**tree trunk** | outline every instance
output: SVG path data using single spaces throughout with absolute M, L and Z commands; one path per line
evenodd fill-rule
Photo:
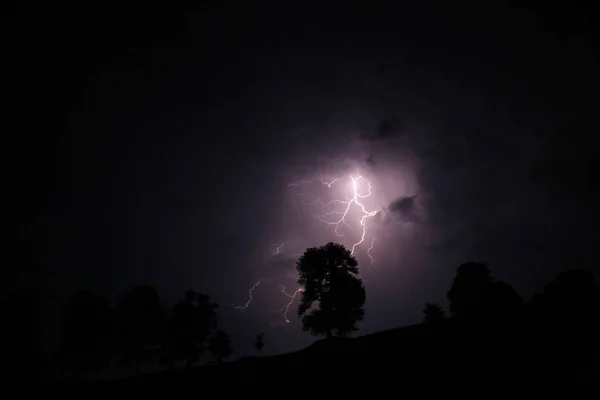
M 136 364 L 136 376 L 140 375 L 141 368 L 140 361 L 137 361 Z
M 327 336 L 328 340 L 330 338 L 332 338 L 332 331 L 330 328 L 327 332 Z

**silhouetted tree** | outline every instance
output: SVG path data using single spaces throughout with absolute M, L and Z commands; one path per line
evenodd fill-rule
M 487 313 L 491 316 L 497 319 L 510 319 L 518 316 L 524 305 L 522 298 L 520 297 L 512 286 L 504 282 L 497 280 L 493 280 L 490 285 L 486 298 Z
M 443 309 L 439 304 L 435 303 L 426 303 L 423 312 L 424 316 L 423 321 L 429 323 L 433 323 L 438 322 L 445 319 L 445 315 Z
M 231 355 L 232 351 L 231 342 L 230 337 L 226 333 L 222 331 L 218 331 L 214 336 L 209 339 L 209 350 L 214 358 L 220 363 Z
M 307 249 L 298 261 L 296 266 L 299 276 L 298 282 L 303 288 L 301 300 L 298 310 L 298 315 L 302 318 L 303 330 L 309 331 L 314 335 L 326 334 L 330 338 L 334 333 L 340 336 L 345 336 L 357 330 L 357 323 L 363 319 L 366 294 L 361 279 L 357 277 L 358 273 L 358 263 L 348 250 L 342 245 L 331 242 L 324 246 Z M 318 302 L 318 308 L 311 309 L 314 302 Z
M 77 374 L 108 365 L 110 361 L 114 336 L 114 318 L 108 299 L 94 295 L 86 290 L 79 290 L 69 298 L 63 315 L 61 319 L 61 342 L 59 362 L 62 366 L 73 371 Z
M 468 262 L 461 265 L 458 269 L 451 288 L 447 295 L 450 305 L 450 311 L 454 317 L 465 317 L 470 318 L 482 315 L 485 311 L 484 299 L 486 291 L 488 290 L 492 280 L 490 272 L 486 264 L 472 262 Z
M 150 286 L 139 286 L 131 289 L 120 299 L 116 310 L 118 334 L 118 343 L 123 356 L 122 364 L 136 363 L 136 374 L 139 374 L 141 362 L 149 359 L 156 354 L 156 347 L 160 342 L 165 314 L 160 304 L 159 294 Z
M 486 264 L 471 262 L 467 262 L 459 267 L 451 288 L 447 295 L 450 305 L 450 311 L 454 317 L 469 319 L 487 319 L 501 317 L 508 317 L 514 315 L 522 304 L 522 300 L 510 285 L 493 278 Z
M 264 346 L 264 341 L 263 336 L 264 338 L 264 333 L 261 333 L 257 335 L 255 340 L 254 343 L 254 347 L 260 355 L 262 349 Z
M 208 338 L 217 326 L 217 312 L 218 304 L 210 302 L 210 296 L 190 290 L 186 291 L 184 299 L 179 303 L 173 307 L 172 314 L 167 322 L 163 346 L 164 356 L 160 361 L 171 366 L 173 362 L 180 361 L 185 361 L 188 368 L 198 360 L 199 355 L 204 351 Z

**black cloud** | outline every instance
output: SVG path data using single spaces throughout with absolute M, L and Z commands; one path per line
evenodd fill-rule
M 416 200 L 416 195 L 411 196 L 406 196 L 400 197 L 390 203 L 388 207 L 388 211 L 392 214 L 396 216 L 400 220 L 404 222 L 418 222 L 419 220 L 417 213 Z
M 391 117 L 385 119 L 379 123 L 375 132 L 374 133 L 364 134 L 359 137 L 363 140 L 370 141 L 375 141 L 391 139 L 391 138 L 404 135 L 406 129 L 405 125 L 399 118 L 395 117 Z

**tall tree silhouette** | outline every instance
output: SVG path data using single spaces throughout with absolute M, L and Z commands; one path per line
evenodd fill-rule
M 440 321 L 445 318 L 444 312 L 442 308 L 439 304 L 435 303 L 426 303 L 423 312 L 424 316 L 423 318 L 424 322 L 431 323 L 435 323 Z
M 217 303 L 212 303 L 208 295 L 196 292 L 190 289 L 186 292 L 183 300 L 173 307 L 172 314 L 167 322 L 164 340 L 164 356 L 161 361 L 168 365 L 178 361 L 185 361 L 188 368 L 197 361 L 200 354 L 204 351 L 209 336 L 217 328 L 217 315 L 216 311 L 218 307 Z
M 497 280 L 492 280 L 488 293 L 486 297 L 486 302 L 487 312 L 496 319 L 501 320 L 511 319 L 519 316 L 519 315 L 523 308 L 524 304 L 523 299 L 520 297 L 512 286 L 504 282 Z
M 116 311 L 118 334 L 118 343 L 123 356 L 121 364 L 129 364 L 133 362 L 136 364 L 136 374 L 139 374 L 141 363 L 156 354 L 156 347 L 160 342 L 165 314 L 160 304 L 160 299 L 156 290 L 148 286 L 139 286 L 131 289 L 120 299 Z
M 220 364 L 223 360 L 231 355 L 232 351 L 231 342 L 229 335 L 222 331 L 218 331 L 214 336 L 209 339 L 208 347 L 213 357 L 217 359 Z
M 491 274 L 486 264 L 472 262 L 468 262 L 461 265 L 458 269 L 451 288 L 447 295 L 450 305 L 450 310 L 453 316 L 466 318 L 475 317 L 483 314 L 485 309 L 484 302 L 485 293 L 489 288 L 492 281 Z
M 345 336 L 357 330 L 357 323 L 363 319 L 366 294 L 362 281 L 358 276 L 358 262 L 344 246 L 330 241 L 324 246 L 307 249 L 297 262 L 296 266 L 299 276 L 298 282 L 303 288 L 301 300 L 298 310 L 298 314 L 302 319 L 303 329 L 314 335 L 326 334 L 329 338 L 334 334 L 341 336 Z M 314 302 L 318 302 L 318 306 L 313 308 Z
M 447 295 L 450 305 L 450 311 L 454 317 L 466 319 L 486 319 L 513 316 L 522 304 L 522 300 L 510 285 L 493 278 L 487 265 L 483 263 L 468 262 L 461 265 L 458 269 L 451 288 Z
M 86 290 L 79 290 L 69 298 L 63 315 L 61 319 L 61 344 L 59 358 L 59 363 L 64 367 L 73 371 L 78 375 L 82 372 L 91 370 L 108 365 L 110 361 L 114 336 L 114 318 L 108 299 L 97 296 Z
M 254 342 L 254 347 L 260 355 L 262 349 L 264 346 L 265 345 L 264 340 L 264 333 L 260 333 L 259 335 L 258 333 Z

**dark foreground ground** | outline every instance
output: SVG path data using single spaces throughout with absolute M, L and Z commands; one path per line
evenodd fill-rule
M 258 389 L 262 396 L 285 397 L 311 390 L 317 397 L 323 390 L 334 391 L 341 395 L 391 394 L 400 391 L 473 390 L 486 397 L 496 391 L 534 390 L 538 394 L 567 389 L 571 392 L 596 387 L 600 381 L 600 369 L 593 343 L 595 339 L 580 332 L 561 333 L 557 331 L 549 332 L 521 325 L 510 328 L 498 325 L 476 326 L 449 321 L 436 325 L 417 325 L 350 339 L 326 339 L 298 352 L 269 357 L 252 357 L 216 365 L 167 372 L 81 386 L 76 389 L 116 393 L 130 390 L 142 392 L 166 391 L 196 396 L 206 392 L 223 395 L 238 393 L 240 389 Z M 54 389 L 69 390 L 76 386 L 54 385 Z

